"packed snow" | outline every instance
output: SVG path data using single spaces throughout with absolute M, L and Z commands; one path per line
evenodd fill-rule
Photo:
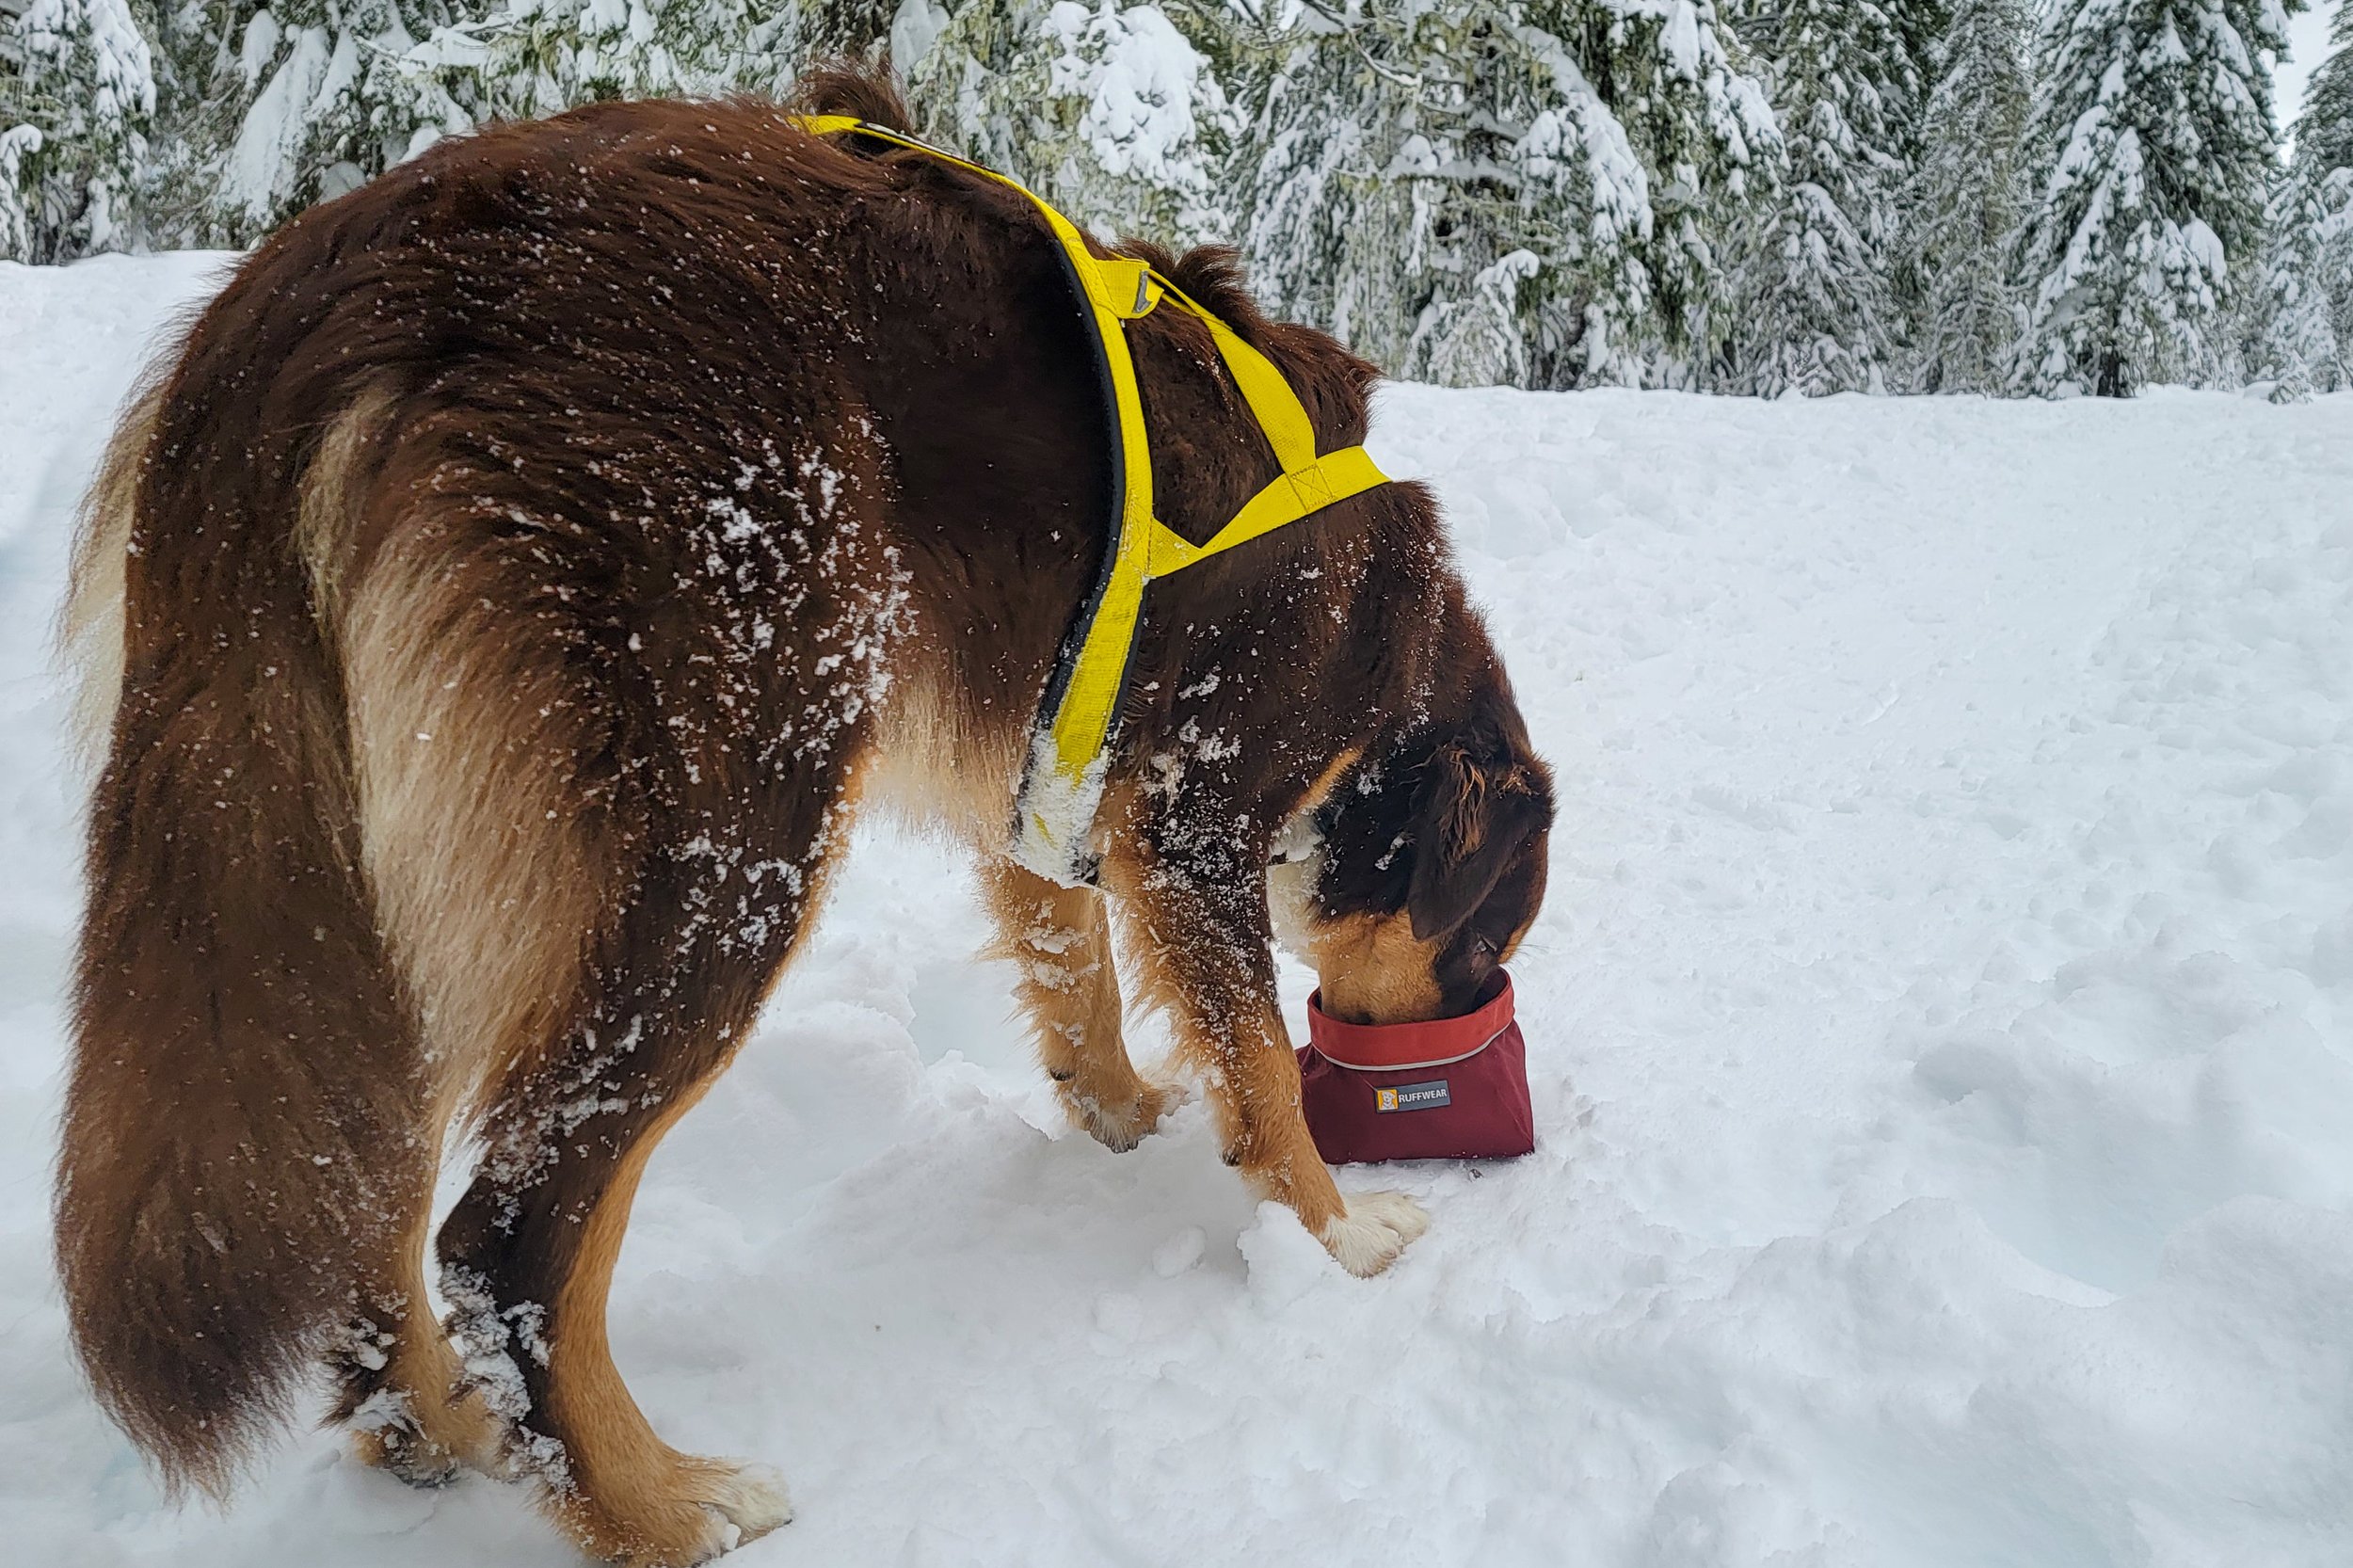
M 925 841 L 870 837 L 741 1063 L 656 1157 L 620 1268 L 612 1323 L 619 1362 L 660 1431 L 681 1447 L 774 1461 L 792 1480 L 800 1516 L 737 1560 L 755 1564 L 1206 1563 L 1577 1565 L 2345 1564 L 2353 1541 L 2353 395 L 2283 408 L 2211 393 L 2058 404 L 1846 398 L 1808 402 L 1400 389 L 1386 394 L 1372 444 L 1385 468 L 1437 486 L 1563 800 L 1548 909 L 1515 965 L 1541 1146 L 1520 1162 L 1344 1172 L 1344 1186 L 1408 1189 L 1434 1224 L 1386 1276 L 1353 1281 L 1282 1210 L 1257 1208 L 1222 1165 L 1199 1098 L 1124 1157 L 1064 1127 L 1023 1047 L 962 865 Z M 74 504 L 115 406 L 159 330 L 217 279 L 217 257 L 0 268 L 0 1534 L 10 1560 L 45 1564 L 563 1565 L 574 1560 L 517 1491 L 483 1480 L 411 1492 L 304 1431 L 260 1462 L 232 1512 L 172 1511 L 78 1384 L 46 1256 L 47 1172 L 64 1045 L 59 992 L 74 913 L 75 793 L 46 646 Z M 1309 977 L 1285 971 L 1295 1026 Z

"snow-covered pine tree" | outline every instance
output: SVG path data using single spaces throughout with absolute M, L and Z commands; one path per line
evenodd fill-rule
M 37 213 L 40 208 L 38 157 L 45 139 L 40 129 L 29 121 L 32 112 L 24 81 L 24 56 L 18 20 L 30 0 L 0 0 L 0 260 L 27 260 L 32 253 Z
M 1495 65 L 1473 59 L 1476 50 L 1497 55 L 1494 21 L 1368 0 L 1308 3 L 1261 11 L 1257 53 L 1273 62 L 1236 172 L 1239 206 L 1249 215 L 1243 248 L 1261 295 L 1276 313 L 1326 327 L 1385 370 L 1465 382 L 1529 380 L 1529 349 L 1543 357 L 1561 329 L 1558 321 L 1525 322 L 1519 309 L 1517 263 L 1534 255 L 1510 240 L 1511 216 L 1491 143 L 1508 140 L 1502 120 L 1432 136 L 1435 122 L 1465 120 L 1459 76 L 1485 63 L 1492 98 Z M 1455 362 L 1431 368 L 1427 325 L 1449 327 L 1439 358 Z M 1604 200 L 1625 193 L 1612 184 Z M 1488 342 L 1473 348 L 1481 326 Z
M 1999 388 L 2020 325 L 2009 268 L 2017 232 L 2025 211 L 2022 141 L 2031 104 L 2028 54 L 2031 30 L 2024 0 L 1959 0 L 1936 56 L 1937 80 L 1925 107 L 1920 156 L 1905 199 L 1901 272 L 1912 280 L 1916 300 L 1906 384 L 1922 391 L 1988 392 Z
M 643 94 L 773 90 L 790 81 L 793 53 L 786 35 L 798 12 L 788 0 L 197 0 L 166 18 L 166 52 L 171 61 L 171 154 L 157 171 L 166 229 L 181 243 L 245 243 L 312 202 L 353 186 L 432 141 L 490 119 L 544 115 L 593 99 Z
M 2295 152 L 2270 213 L 2270 243 L 2256 335 L 2256 373 L 2281 379 L 2282 396 L 2304 391 L 2353 390 L 2353 0 L 2338 8 L 2331 27 L 2331 52 L 2309 82 L 2304 107 L 2294 127 Z
M 893 40 L 894 24 L 903 20 L 916 30 L 909 37 L 917 45 L 909 54 L 920 55 L 929 36 L 923 29 L 934 17 L 945 18 L 931 0 L 794 0 L 792 33 L 804 60 L 876 57 L 886 50 L 902 52 Z
M 1461 385 L 1500 381 L 1541 387 L 1672 379 L 1700 352 L 1721 302 L 1717 250 L 1752 183 L 1769 183 L 1779 152 L 1769 106 L 1707 0 L 1471 0 L 1440 8 L 1404 0 L 1305 0 L 1261 13 L 1254 47 L 1269 60 L 1235 187 L 1255 277 L 1276 311 L 1329 327 L 1392 372 Z
M 2153 382 L 2229 382 L 2238 374 L 2235 296 L 2256 270 L 2276 151 L 2270 62 L 2285 45 L 2284 15 L 2302 0 L 2060 0 L 2046 15 L 2039 44 L 2041 89 L 2027 136 L 2033 177 L 2019 274 L 2030 315 L 2011 369 L 2021 391 L 2122 395 Z
M 2353 3 L 2341 0 L 2331 22 L 2329 53 L 2307 84 L 2304 105 L 2294 126 L 2294 168 L 2309 176 L 2353 168 Z
M 397 61 L 409 91 L 444 120 L 538 118 L 587 102 L 624 97 L 715 95 L 733 91 L 777 92 L 792 81 L 801 13 L 791 0 L 505 0 L 471 18 L 448 19 Z
M 1901 201 L 1908 178 L 1922 82 L 1914 57 L 1914 28 L 1901 19 L 1897 0 L 1788 0 L 1751 23 L 1751 30 L 1771 53 L 1769 72 L 1788 163 L 1777 199 L 1754 209 L 1738 250 L 1734 331 L 1725 344 L 1724 379 L 1729 389 L 1770 396 L 1791 390 L 1810 395 L 1850 390 L 1883 390 L 1902 338 L 1895 285 Z
M 120 247 L 137 238 L 136 192 L 156 103 L 153 66 L 146 37 L 127 0 L 30 0 L 6 28 L 8 47 L 0 76 L 8 99 L 0 101 L 0 256 L 31 261 L 58 260 Z
M 2250 387 L 2267 385 L 2273 402 L 2299 401 L 2314 391 L 2335 391 L 2346 381 L 2325 280 L 2329 212 L 2291 172 L 2282 171 L 2267 215 L 2265 245 L 2254 284 L 2240 295 L 2246 377 Z
M 233 137 L 239 96 L 214 91 L 215 85 L 234 64 L 246 24 L 260 7 L 256 0 L 139 0 L 152 27 L 147 29 L 156 96 L 153 128 L 138 183 L 141 228 L 157 248 L 201 246 L 223 239 L 213 217 L 223 151 Z
M 893 58 L 925 120 L 923 132 L 1030 184 L 1079 221 L 1110 233 L 1131 233 L 1177 247 L 1230 238 L 1232 221 L 1221 202 L 1224 163 L 1239 125 L 1218 72 L 1196 40 L 1215 44 L 1225 19 L 1221 11 L 1103 0 L 968 0 L 947 8 L 927 0 L 908 0 L 895 15 L 890 34 Z
M 1258 8 L 1249 54 L 1268 64 L 1251 102 L 1252 118 L 1233 168 L 1234 205 L 1244 216 L 1242 248 L 1259 295 L 1273 314 L 1322 326 L 1394 374 L 1403 366 L 1414 317 L 1432 292 L 1426 268 L 1417 265 L 1416 205 L 1408 182 L 1391 177 L 1394 136 L 1413 122 L 1419 85 L 1394 18 L 1352 5 L 1337 14 L 1309 5 Z
M 246 244 L 316 200 L 351 188 L 434 137 L 472 121 L 433 81 L 403 67 L 403 56 L 436 27 L 459 16 L 463 0 L 190 0 L 161 14 L 158 30 L 164 90 L 152 178 L 152 216 L 161 237 L 174 244 Z
M 40 209 L 38 164 L 34 164 L 44 141 L 38 127 L 13 120 L 0 130 L 0 260 L 33 260 L 37 216 Z

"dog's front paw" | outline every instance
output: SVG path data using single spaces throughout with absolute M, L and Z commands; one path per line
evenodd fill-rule
M 790 1522 L 794 1514 L 781 1475 L 769 1465 L 725 1460 L 701 1461 L 710 1482 L 697 1500 L 716 1520 L 724 1549 L 730 1549 Z
M 1415 1200 L 1398 1192 L 1358 1193 L 1347 1198 L 1345 1209 L 1326 1224 L 1320 1239 L 1335 1258 L 1354 1276 L 1368 1277 L 1382 1272 L 1428 1228 L 1428 1215 Z
M 1058 1096 L 1071 1121 L 1113 1152 L 1128 1152 L 1157 1128 L 1162 1114 L 1180 1098 L 1171 1087 L 1138 1079 L 1133 1088 L 1104 1096 L 1088 1093 L 1069 1083 L 1057 1084 Z

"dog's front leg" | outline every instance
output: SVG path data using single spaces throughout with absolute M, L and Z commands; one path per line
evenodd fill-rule
M 1061 887 L 1003 858 L 984 862 L 981 880 L 998 932 L 995 951 L 1019 966 L 1018 998 L 1031 1021 L 1041 1063 L 1055 1083 L 1057 1096 L 1071 1121 L 1113 1151 L 1129 1149 L 1154 1129 L 1166 1103 L 1166 1093 L 1138 1075 L 1124 1047 L 1120 995 L 1102 895 L 1094 888 Z
M 1287 1205 L 1348 1271 L 1361 1276 L 1380 1272 L 1427 1226 L 1427 1218 L 1413 1199 L 1392 1192 L 1343 1197 L 1314 1144 L 1303 1114 L 1300 1073 L 1277 999 L 1264 874 L 1264 845 L 1246 833 L 1162 826 L 1141 835 L 1136 853 L 1109 856 L 1103 873 L 1129 922 L 1154 999 L 1170 1010 L 1180 1052 L 1203 1071 L 1231 1163 L 1260 1195 Z

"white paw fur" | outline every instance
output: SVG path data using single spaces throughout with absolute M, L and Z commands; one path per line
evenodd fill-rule
M 724 1473 L 712 1479 L 700 1503 L 712 1516 L 712 1555 L 735 1548 L 791 1521 L 792 1511 L 782 1475 L 769 1465 L 753 1463 L 717 1461 Z
M 1167 1109 L 1179 1102 L 1177 1093 L 1170 1087 L 1145 1080 L 1140 1096 L 1128 1106 L 1113 1111 L 1094 1098 L 1075 1092 L 1069 1083 L 1057 1083 L 1057 1096 L 1072 1123 L 1113 1152 L 1128 1152 L 1157 1128 Z
M 1394 1191 L 1354 1194 L 1346 1198 L 1346 1210 L 1327 1223 L 1320 1239 L 1334 1257 L 1353 1275 L 1365 1278 L 1382 1272 L 1428 1228 L 1428 1215 L 1414 1199 Z

